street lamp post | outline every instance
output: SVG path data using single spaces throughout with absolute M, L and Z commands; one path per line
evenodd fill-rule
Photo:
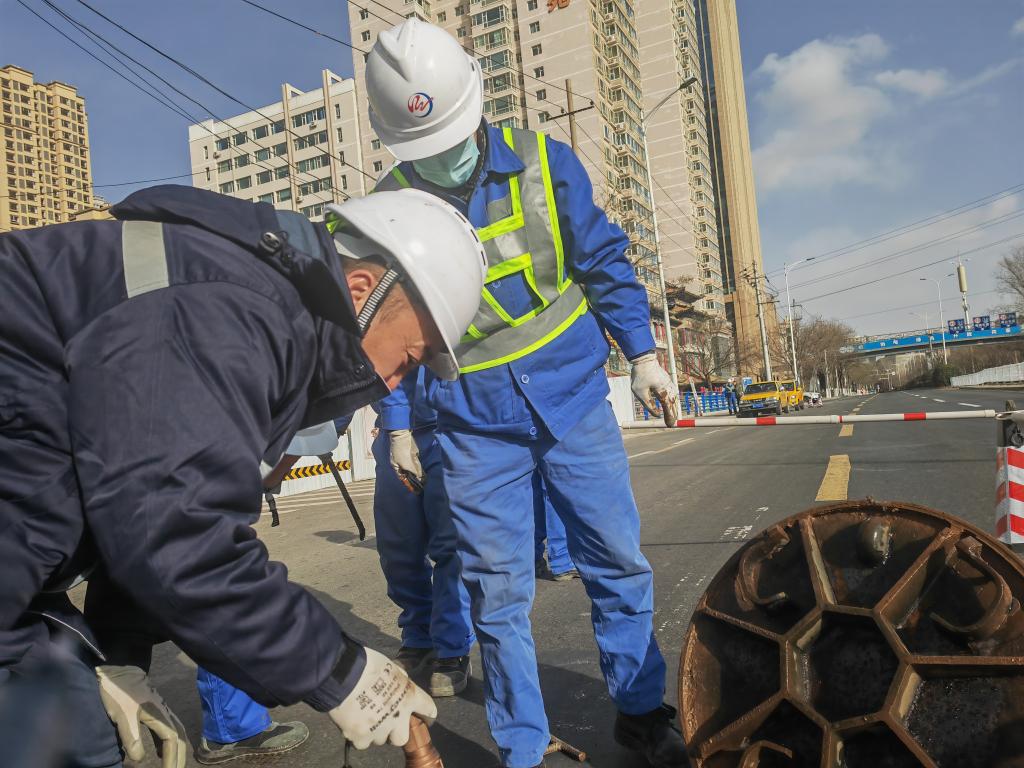
M 919 281 L 930 281 L 936 284 L 938 300 L 938 304 L 940 323 L 940 331 L 942 343 L 944 365 L 948 365 L 948 353 L 945 336 L 945 325 L 942 307 L 941 284 L 938 279 L 921 277 Z
M 655 246 L 656 250 L 663 307 L 663 320 L 666 332 L 666 349 L 668 357 L 670 375 L 676 387 L 678 387 L 678 377 L 674 349 L 674 342 L 671 324 L 671 318 L 668 305 L 667 287 L 659 231 L 653 179 L 647 136 L 647 122 L 673 95 L 697 82 L 697 77 L 690 77 L 669 93 L 641 119 L 641 131 L 643 142 L 647 180 L 647 186 L 650 196 Z
M 793 305 L 790 293 L 790 289 L 788 277 L 788 272 L 791 265 L 788 263 L 784 263 L 784 268 L 787 298 L 787 313 L 791 346 L 792 366 L 795 380 L 798 387 L 800 384 L 800 377 L 797 365 L 797 357 L 795 345 L 795 338 L 793 324 Z M 812 256 L 801 260 L 793 265 L 812 261 L 816 258 Z

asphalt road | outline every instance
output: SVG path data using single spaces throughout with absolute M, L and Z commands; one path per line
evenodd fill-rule
M 678 656 L 689 616 L 706 583 L 741 543 L 774 521 L 815 505 L 832 456 L 848 456 L 847 499 L 866 497 L 917 502 L 959 515 L 989 531 L 992 527 L 996 429 L 991 419 L 974 421 L 867 423 L 842 431 L 840 425 L 629 431 L 625 440 L 643 524 L 643 547 L 656 575 L 656 631 L 669 665 L 668 701 L 675 701 Z M 397 651 L 396 610 L 386 598 L 372 537 L 372 485 L 362 483 L 352 489 L 371 535 L 361 543 L 337 492 L 323 491 L 281 501 L 282 525 L 272 529 L 266 517 L 257 526 L 273 556 L 288 564 L 292 578 L 306 586 L 331 610 L 350 634 L 388 654 Z M 645 762 L 615 746 L 610 729 L 615 715 L 601 678 L 589 618 L 589 605 L 580 582 L 560 583 L 539 581 L 533 618 L 541 678 L 553 733 L 589 752 L 591 764 L 602 768 L 643 768 Z M 448 768 L 487 768 L 498 763 L 484 720 L 479 658 L 474 656 L 474 679 L 463 696 L 439 702 L 440 717 L 432 732 Z M 876 413 L 1000 408 L 1013 393 L 992 391 L 919 390 L 836 400 L 806 413 Z M 306 745 L 281 757 L 259 761 L 260 768 L 342 767 L 342 737 L 327 718 L 301 705 L 273 712 L 277 720 L 303 719 L 313 731 Z M 197 742 L 200 730 L 200 711 L 194 685 L 194 664 L 170 644 L 157 650 L 152 677 Z M 351 755 L 353 768 L 380 768 L 404 765 L 400 751 L 389 746 Z M 842 490 L 845 461 L 823 492 L 831 498 Z M 562 756 L 547 759 L 554 768 L 575 764 Z M 159 764 L 152 756 L 143 765 L 154 768 Z

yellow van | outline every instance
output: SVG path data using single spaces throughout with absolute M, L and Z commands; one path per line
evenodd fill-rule
M 782 380 L 778 383 L 783 393 L 782 402 L 783 410 L 787 412 L 791 410 L 801 410 L 805 407 L 804 400 L 804 392 L 802 386 L 798 385 L 794 380 Z
M 739 402 L 739 416 L 781 415 L 784 405 L 784 398 L 788 403 L 788 393 L 781 390 L 778 382 L 772 381 L 759 381 L 751 384 L 746 387 Z

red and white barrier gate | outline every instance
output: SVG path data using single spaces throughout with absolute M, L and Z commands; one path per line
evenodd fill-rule
M 792 426 L 816 424 L 839 424 L 871 422 L 977 419 L 993 419 L 996 415 L 996 410 L 978 410 L 976 411 L 924 412 L 889 414 L 865 414 L 798 416 L 741 418 L 735 417 L 701 417 L 681 419 L 676 423 L 676 428 L 693 428 L 735 426 L 745 427 L 764 426 Z M 652 420 L 648 421 L 638 421 L 621 425 L 626 429 L 636 429 L 665 428 L 661 421 Z
M 1024 449 L 1012 447 L 998 447 L 997 452 L 996 521 L 995 530 L 996 537 L 1008 544 L 1024 544 Z

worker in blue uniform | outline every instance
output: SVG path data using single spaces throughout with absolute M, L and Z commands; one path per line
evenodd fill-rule
M 614 737 L 659 768 L 688 765 L 673 709 L 664 704 L 666 666 L 653 633 L 653 572 L 640 550 L 639 515 L 632 493 L 623 441 L 606 396 L 609 390 L 603 368 L 609 354 L 608 332 L 632 363 L 631 386 L 639 398 L 673 425 L 678 415 L 678 388 L 657 361 L 647 296 L 625 254 L 630 240 L 594 203 L 588 174 L 567 146 L 529 130 L 490 127 L 482 118 L 482 77 L 478 62 L 441 29 L 413 18 L 380 34 L 367 60 L 366 83 L 372 129 L 400 162 L 379 180 L 377 190 L 418 187 L 464 210 L 484 243 L 489 268 L 476 317 L 459 346 L 460 381 L 439 383 L 432 391 L 446 486 L 459 539 L 459 551 L 483 661 L 487 719 L 504 765 L 513 768 L 541 766 L 550 735 L 541 694 L 529 615 L 535 589 L 533 515 L 534 473 L 539 471 L 555 509 L 566 528 L 569 551 L 591 599 L 594 630 L 607 687 L 617 709 Z
M 534 475 L 535 556 L 536 572 L 538 577 L 548 577 L 557 582 L 564 582 L 579 578 L 579 574 L 569 554 L 565 527 L 558 516 L 544 487 L 543 478 L 537 471 Z
M 374 495 L 374 514 L 378 554 L 391 600 L 401 609 L 398 622 L 403 640 L 396 659 L 411 676 L 429 669 L 428 691 L 433 697 L 455 696 L 466 688 L 471 671 L 469 651 L 475 641 L 469 614 L 469 598 L 460 576 L 461 569 L 456 550 L 456 534 L 442 477 L 441 457 L 435 434 L 436 414 L 427 402 L 427 387 L 435 380 L 420 369 L 409 374 L 398 388 L 378 403 L 378 432 L 371 446 L 377 468 Z

